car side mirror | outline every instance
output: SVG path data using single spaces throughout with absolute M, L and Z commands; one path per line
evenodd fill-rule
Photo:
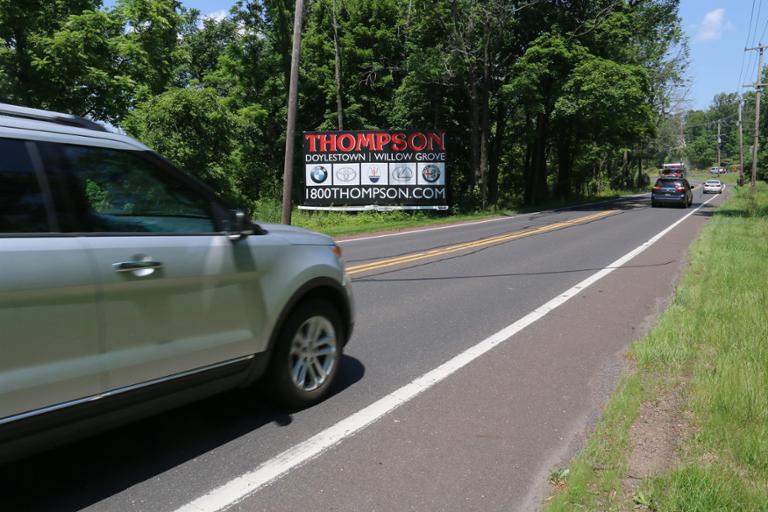
M 694 185 L 690 184 L 692 185 L 689 185 L 690 189 L 693 190 L 694 189 Z
M 235 241 L 241 240 L 252 234 L 254 232 L 250 221 L 245 213 L 240 210 L 231 210 L 229 213 L 227 234 L 230 240 Z

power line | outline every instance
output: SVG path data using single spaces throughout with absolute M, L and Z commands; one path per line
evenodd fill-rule
M 762 8 L 762 0 L 757 3 L 757 15 L 754 19 L 754 32 L 753 32 L 751 22 L 749 31 L 752 35 L 752 37 L 748 39 L 748 43 L 745 49 L 745 53 L 748 47 L 754 47 L 757 43 L 759 24 L 760 26 L 760 19 Z M 755 73 L 758 59 L 757 54 L 753 57 L 750 53 L 750 64 L 745 77 L 747 79 Z
M 757 33 L 760 22 L 760 18 L 762 6 L 762 0 L 759 0 L 758 5 L 757 15 L 755 19 L 755 23 L 754 40 L 753 40 L 751 45 L 749 46 L 755 46 L 758 42 L 757 37 Z
M 744 47 L 745 49 L 742 55 L 741 66 L 740 72 L 737 84 L 737 91 L 741 90 L 745 59 L 746 53 L 746 49 L 749 45 L 749 40 L 751 33 L 754 11 L 756 0 L 753 0 L 751 9 L 749 22 L 748 31 L 746 38 Z
M 768 30 L 768 19 L 767 19 L 762 33 L 758 42 L 761 44 L 766 33 L 766 30 Z

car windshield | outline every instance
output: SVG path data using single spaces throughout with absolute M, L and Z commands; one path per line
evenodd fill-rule
M 705 182 L 708 185 L 720 185 L 720 182 L 717 180 L 709 180 Z

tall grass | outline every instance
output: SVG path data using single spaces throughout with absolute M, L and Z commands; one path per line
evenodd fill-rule
M 691 267 L 675 303 L 646 344 L 639 344 L 635 351 L 640 362 L 651 367 L 690 372 L 689 407 L 694 417 L 697 434 L 690 440 L 684 466 L 654 480 L 652 488 L 660 510 L 768 510 L 768 270 L 768 188 L 762 182 L 755 193 L 745 187 L 736 191 L 735 196 L 718 210 L 713 220 L 704 232 L 695 251 Z

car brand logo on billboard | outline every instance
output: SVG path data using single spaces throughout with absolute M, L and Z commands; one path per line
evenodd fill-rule
M 440 170 L 437 166 L 432 164 L 427 164 L 422 170 L 422 178 L 429 183 L 434 183 L 439 180 L 441 174 Z
M 445 186 L 446 180 L 445 164 L 441 162 L 439 163 L 417 163 L 417 181 L 419 185 L 432 186 Z
M 310 172 L 310 177 L 314 183 L 320 184 L 326 181 L 328 177 L 328 172 L 326 168 L 322 166 L 315 166 Z
M 397 165 L 393 168 L 391 176 L 393 181 L 403 183 L 409 182 L 413 180 L 414 174 L 412 168 L 408 165 Z
M 348 166 L 344 166 L 339 168 L 335 170 L 335 177 L 338 182 L 344 183 L 348 183 L 352 182 L 356 180 L 358 175 L 358 171 L 353 168 Z
M 360 164 L 360 181 L 361 185 L 374 186 L 372 185 L 381 186 L 386 186 L 390 183 L 388 171 L 388 163 L 367 162 Z

